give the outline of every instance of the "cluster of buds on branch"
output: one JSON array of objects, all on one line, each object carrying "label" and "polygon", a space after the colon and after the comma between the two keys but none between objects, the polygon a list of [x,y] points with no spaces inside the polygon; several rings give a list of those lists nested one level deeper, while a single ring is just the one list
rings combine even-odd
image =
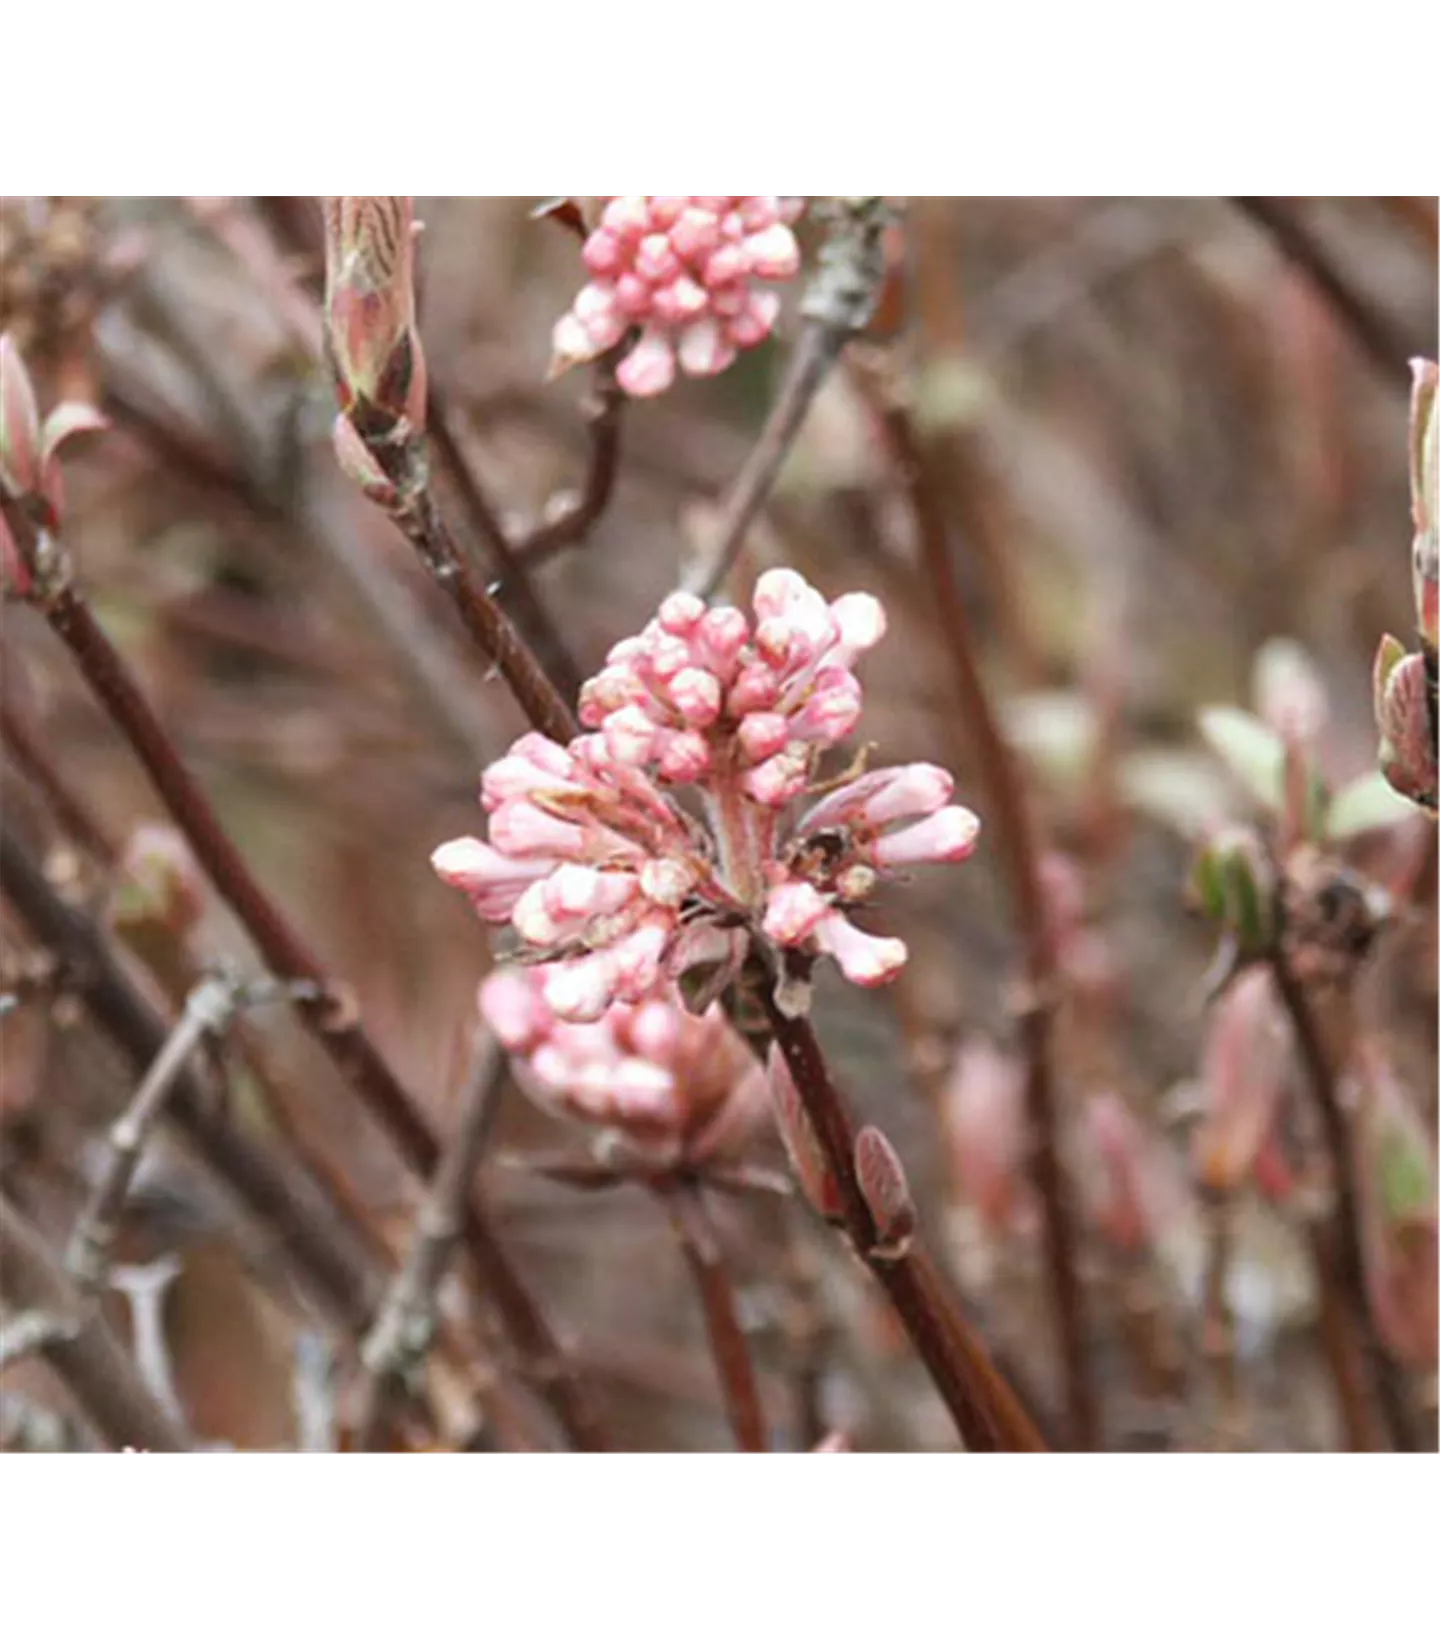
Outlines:
[{"label": "cluster of buds on branch", "polygon": [[[797,990],[815,957],[828,953],[852,983],[874,988],[894,979],[908,958],[902,941],[869,935],[849,919],[885,878],[925,863],[960,862],[973,852],[980,822],[952,801],[953,781],[942,769],[920,763],[819,782],[822,755],[855,732],[863,700],[852,667],[885,633],[884,609],[869,595],[847,595],[830,604],[795,572],[775,569],[759,580],[753,623],[740,611],[677,593],[642,633],[613,647],[605,668],[581,692],[582,735],[565,748],[537,734],[526,735],[483,775],[481,800],[490,817],[490,841],[468,838],[443,845],[432,859],[439,876],[468,895],[482,920],[513,925],[526,945],[521,961],[545,965],[544,998],[558,1018],[581,1023],[599,1021],[615,1002],[641,1003],[664,981],[703,971],[711,1000],[734,979],[752,946],[769,947]],[[681,791],[698,800],[698,813],[679,805]]]},{"label": "cluster of buds on branch", "polygon": [[582,256],[591,278],[555,329],[553,374],[600,357],[636,335],[616,373],[621,388],[636,399],[659,396],[672,386],[678,369],[692,377],[712,377],[729,368],[741,350],[757,345],[770,335],[779,312],[779,296],[757,283],[791,281],[800,269],[800,252],[790,226],[804,208],[802,199],[775,197],[606,197],[596,226],[585,238]]},{"label": "cluster of buds on branch", "polygon": [[[11,337],[0,334],[0,506],[12,507],[23,519],[29,536],[37,538],[39,560],[50,540],[59,531],[64,510],[64,493],[58,451],[75,434],[105,428],[107,420],[95,408],[75,402],[60,403],[42,421],[31,377]],[[35,571],[28,556],[23,555],[4,513],[0,509],[0,576],[5,590],[24,597],[32,592]]]},{"label": "cluster of buds on branch", "polygon": [[688,1013],[672,990],[658,989],[637,1005],[615,1004],[596,1022],[579,1026],[556,1018],[546,997],[547,966],[532,969],[504,968],[487,977],[478,994],[481,1013],[515,1062],[522,1084],[538,1103],[585,1124],[612,1131],[626,1149],[646,1161],[693,1168],[740,1152],[769,1110],[768,1089],[762,1068],[716,1006],[699,1018]]},{"label": "cluster of buds on branch", "polygon": [[1411,486],[1415,532],[1413,563],[1420,652],[1411,654],[1403,643],[1388,635],[1382,642],[1375,668],[1375,706],[1382,741],[1380,761],[1382,771],[1394,790],[1434,814],[1440,807],[1440,784],[1437,780],[1437,741],[1440,737],[1440,713],[1437,709],[1437,648],[1440,644],[1440,405],[1440,370],[1434,362],[1415,361],[1411,427]]}]

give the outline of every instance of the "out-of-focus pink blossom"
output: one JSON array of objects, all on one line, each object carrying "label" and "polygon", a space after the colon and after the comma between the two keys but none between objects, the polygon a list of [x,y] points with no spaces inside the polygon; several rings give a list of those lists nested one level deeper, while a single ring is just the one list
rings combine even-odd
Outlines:
[{"label": "out-of-focus pink blossom", "polygon": [[1117,1249],[1134,1254],[1150,1248],[1167,1213],[1168,1179],[1158,1143],[1150,1137],[1132,1111],[1114,1095],[1102,1093],[1091,1098],[1084,1113],[1085,1128],[1100,1169],[1092,1210],[1103,1234]]},{"label": "out-of-focus pink blossom", "polygon": [[[865,933],[850,917],[882,880],[927,863],[959,863],[973,851],[980,824],[972,813],[952,803],[953,780],[928,763],[878,770],[826,791],[815,775],[820,756],[855,730],[862,708],[853,666],[885,633],[885,612],[873,597],[849,594],[831,604],[794,572],[776,570],[758,581],[754,625],[739,611],[674,594],[644,632],[613,647],[603,670],[582,689],[579,714],[587,731],[565,748],[532,732],[483,776],[481,800],[490,817],[489,842],[468,838],[442,846],[432,860],[438,875],[467,895],[484,921],[513,924],[528,947],[522,961],[548,964],[543,983],[550,1012],[573,1022],[597,1021],[616,1002],[638,1003],[703,952],[703,931],[763,939],[782,951],[831,956],[852,983],[875,987],[891,981],[907,961],[902,942]],[[700,813],[681,808],[676,792],[692,794]]]},{"label": "out-of-focus pink blossom", "polygon": [[769,1110],[769,1089],[760,1065],[717,1008],[700,1018],[687,1013],[673,992],[662,988],[637,1004],[615,1004],[596,1022],[580,1025],[561,1020],[550,1007],[547,985],[551,969],[506,968],[489,975],[479,991],[480,1010],[506,1049],[515,1056],[522,1080],[536,1099],[586,1123],[617,1129],[631,1146],[648,1155],[694,1164],[739,1152]]},{"label": "out-of-focus pink blossom", "polygon": [[1290,1083],[1291,1039],[1271,975],[1267,969],[1252,969],[1238,980],[1215,1007],[1207,1032],[1202,1073],[1204,1112],[1193,1139],[1195,1168],[1200,1182],[1215,1192],[1234,1190],[1252,1174],[1267,1140],[1275,1129]]},{"label": "out-of-focus pink blossom", "polygon": [[1025,1168],[1024,1070],[1020,1062],[982,1038],[965,1042],[944,1088],[941,1104],[941,1122],[953,1174],[962,1198],[974,1207],[994,1236],[1013,1234],[1029,1217],[1029,1194]]},{"label": "out-of-focus pink blossom", "polygon": [[636,329],[639,336],[616,373],[621,387],[634,398],[656,397],[672,386],[678,370],[692,377],[715,376],[732,364],[740,350],[757,345],[771,333],[780,306],[777,295],[756,283],[788,281],[797,274],[801,256],[790,226],[804,205],[797,197],[605,197],[599,222],[586,239],[582,256],[591,278],[553,332],[554,372],[598,358]]}]

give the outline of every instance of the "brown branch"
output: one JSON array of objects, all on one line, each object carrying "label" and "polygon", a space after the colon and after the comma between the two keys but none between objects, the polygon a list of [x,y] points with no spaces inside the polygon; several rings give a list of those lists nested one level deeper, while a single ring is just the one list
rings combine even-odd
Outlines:
[{"label": "brown branch", "polygon": [[739,1449],[748,1454],[768,1451],[768,1434],[756,1376],[719,1239],[697,1187],[679,1180],[659,1195],[668,1213],[696,1287],[729,1420]]},{"label": "brown branch", "polygon": [[1435,197],[1378,197],[1391,216],[1401,223],[1418,241],[1431,261],[1435,260],[1437,249],[1437,236],[1440,232],[1440,218]]},{"label": "brown branch", "polygon": [[134,1448],[156,1453],[185,1453],[192,1447],[184,1428],[164,1410],[147,1388],[137,1368],[96,1309],[80,1295],[35,1228],[6,1198],[0,1195],[0,1281],[6,1298],[53,1320],[54,1330],[35,1347],[70,1389],[104,1438],[115,1448]]},{"label": "brown branch", "polygon": [[[319,1300],[353,1331],[368,1323],[378,1288],[357,1240],[316,1207],[313,1199],[277,1161],[225,1121],[192,1069],[179,1074],[170,1099],[169,1118],[193,1151],[275,1240],[277,1250]],[[60,959],[68,983],[106,1036],[121,1050],[137,1076],[153,1067],[168,1039],[166,1024],[138,992],[109,942],[88,915],[64,901],[6,821],[0,820],[0,887],[30,930]]]},{"label": "brown branch", "polygon": [[427,488],[394,517],[431,577],[450,600],[470,639],[505,681],[520,708],[538,731],[562,745],[575,736],[579,727],[565,699],[497,602],[479,585],[462,560],[432,492]]},{"label": "brown branch", "polygon": [[804,328],[789,361],[783,383],[760,436],[721,505],[719,519],[710,535],[703,559],[687,581],[687,587],[711,601],[722,588],[740,556],[747,535],[761,511],[808,416],[815,399],[839,357],[849,335],[838,336],[821,322],[808,322]]},{"label": "brown branch", "polygon": [[[581,683],[578,668],[552,617],[537,595],[528,572],[532,556],[523,545],[514,547],[452,430],[448,408],[432,388],[427,417],[427,434],[438,477],[458,502],[472,531],[486,545],[495,575],[517,628],[530,644],[551,680],[568,702],[577,699]],[[608,487],[595,512],[597,518],[609,500]]]},{"label": "brown branch", "polygon": [[[195,783],[131,674],[57,557],[64,556],[58,545],[37,543],[29,523],[18,510],[6,509],[18,544],[36,573],[36,602],[146,771],[214,886],[245,928],[270,972],[281,982],[313,982],[317,992],[295,1004],[300,1017],[378,1121],[412,1172],[427,1180],[438,1166],[440,1151],[433,1129],[369,1038],[343,995],[328,981],[315,957],[259,886],[203,791]],[[602,1448],[602,1433],[559,1346],[492,1227],[488,1212],[473,1195],[466,1223],[466,1242],[511,1336],[574,1442],[584,1448]],[[501,612],[472,585],[433,519],[424,535],[425,551],[437,557],[437,576],[495,645],[495,657],[528,711],[549,711],[551,736],[565,738],[572,723],[563,704]]]},{"label": "brown branch", "polygon": [[552,521],[541,524],[514,546],[513,557],[524,566],[540,565],[565,550],[584,542],[611,504],[618,475],[623,415],[626,399],[616,380],[616,359],[613,354],[596,363],[586,421],[589,439],[589,459],[584,485],[574,504]]},{"label": "brown branch", "polygon": [[1284,256],[1313,282],[1381,372],[1409,386],[1409,360],[1420,351],[1417,343],[1413,348],[1390,318],[1368,296],[1360,292],[1336,266],[1330,255],[1285,197],[1231,197],[1236,208],[1262,230]]},{"label": "brown branch", "polygon": [[1353,1319],[1343,1291],[1335,1286],[1341,1270],[1335,1250],[1334,1234],[1320,1225],[1310,1224],[1309,1237],[1319,1305],[1318,1326],[1321,1344],[1332,1376],[1347,1451],[1351,1453],[1373,1453],[1383,1448],[1369,1404]]},{"label": "brown branch", "polygon": [[838,200],[832,209],[830,233],[820,255],[819,268],[803,302],[804,327],[787,366],[782,386],[759,437],[726,496],[705,554],[685,584],[710,601],[725,584],[742,550],[745,538],[767,499],[823,385],[848,343],[870,323],[886,277],[882,239],[890,214],[877,197]]},{"label": "brown branch", "polygon": [[429,1351],[439,1320],[438,1294],[463,1232],[465,1205],[493,1130],[507,1065],[494,1039],[486,1034],[478,1048],[454,1130],[417,1215],[412,1240],[402,1266],[391,1285],[362,1348],[362,1361],[368,1377],[355,1430],[361,1451],[371,1447],[380,1430],[385,1410],[408,1374]]},{"label": "brown branch", "polygon": [[120,1217],[145,1145],[152,1134],[179,1079],[203,1041],[222,1032],[238,1008],[238,987],[212,979],[203,981],[191,995],[182,1014],[133,1097],[108,1131],[109,1151],[107,1161],[77,1221],[65,1260],[78,1288],[87,1296],[97,1294],[104,1285]]},{"label": "brown branch", "polygon": [[969,738],[993,827],[987,834],[997,847],[1024,949],[1025,967],[1019,1018],[1026,1065],[1025,1103],[1030,1136],[1030,1172],[1039,1195],[1050,1296],[1061,1345],[1071,1445],[1086,1452],[1099,1446],[1099,1416],[1087,1351],[1081,1290],[1077,1270],[1078,1239],[1071,1194],[1060,1153],[1052,1027],[1060,988],[1053,936],[1040,879],[1040,844],[1019,764],[1005,739],[980,667],[977,641],[951,556],[943,507],[909,409],[895,381],[877,361],[855,375],[879,415],[890,453],[914,517],[921,555],[933,596],[935,620],[951,667],[961,726]]},{"label": "brown branch", "polygon": [[112,865],[118,856],[118,849],[103,826],[54,766],[31,728],[20,716],[8,698],[0,695],[0,734],[18,766],[40,792],[64,835],[102,865]]},{"label": "brown branch", "polygon": [[1349,1312],[1358,1333],[1365,1365],[1394,1447],[1401,1452],[1415,1452],[1420,1448],[1404,1394],[1404,1377],[1386,1350],[1372,1310],[1366,1278],[1354,1145],[1324,1037],[1308,998],[1281,941],[1270,957],[1271,972],[1295,1033],[1296,1041],[1320,1122],[1330,1167],[1335,1200],[1332,1246]]},{"label": "brown branch", "polygon": [[843,1201],[845,1228],[856,1250],[887,1294],[971,1452],[1042,1452],[1046,1448],[1040,1433],[959,1312],[934,1263],[917,1242],[904,1254],[888,1257],[879,1253],[875,1225],[855,1175],[855,1131],[830,1077],[818,1042],[807,1018],[789,1019],[774,1002],[776,979],[767,964],[756,968],[755,992],[763,1005],[776,1046],[783,1056]]}]

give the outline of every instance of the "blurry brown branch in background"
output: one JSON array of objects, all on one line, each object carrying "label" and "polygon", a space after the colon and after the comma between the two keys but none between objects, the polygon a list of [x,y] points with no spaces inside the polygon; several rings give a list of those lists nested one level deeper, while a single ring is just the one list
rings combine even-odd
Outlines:
[{"label": "blurry brown branch in background", "polygon": [[1350,1317],[1359,1336],[1370,1383],[1395,1449],[1409,1453],[1420,1448],[1405,1396],[1403,1376],[1386,1349],[1375,1319],[1366,1280],[1359,1192],[1356,1179],[1356,1149],[1323,1032],[1285,948],[1284,927],[1271,959],[1271,972],[1294,1031],[1305,1074],[1321,1125],[1335,1201],[1332,1239],[1324,1251],[1337,1261]]},{"label": "blurry brown branch in background", "polygon": [[1314,232],[1305,224],[1296,203],[1284,197],[1234,197],[1235,206],[1273,241],[1285,258],[1303,271],[1321,292],[1377,367],[1386,375],[1409,384],[1408,361],[1420,351],[1420,341],[1407,339],[1374,299],[1358,290],[1340,269]]},{"label": "blurry brown branch in background", "polygon": [[1024,953],[1017,1014],[1026,1059],[1026,1111],[1030,1133],[1031,1173],[1040,1199],[1052,1305],[1061,1346],[1071,1445],[1083,1451],[1099,1447],[1100,1423],[1089,1358],[1078,1269],[1078,1232],[1071,1191],[1062,1162],[1053,1027],[1061,990],[1050,917],[1046,907],[1040,869],[1040,842],[1020,765],[1008,745],[981,670],[976,634],[955,572],[943,508],[912,415],[889,362],[868,356],[854,375],[881,422],[893,464],[913,515],[919,550],[934,602],[935,619],[952,671],[962,733],[974,752],[979,783],[988,802],[989,838],[994,843],[1008,887]]},{"label": "blurry brown branch in background", "polygon": [[465,1206],[493,1131],[507,1064],[494,1038],[483,1033],[459,1106],[453,1131],[416,1215],[409,1247],[362,1347],[361,1360],[367,1376],[355,1429],[360,1450],[372,1447],[388,1407],[430,1347],[440,1317],[438,1295],[464,1230]]},{"label": "blurry brown branch in background", "polygon": [[513,547],[512,558],[523,565],[541,565],[565,550],[583,543],[610,506],[618,478],[622,424],[626,398],[616,383],[614,357],[606,357],[595,364],[586,417],[590,455],[583,486],[573,503],[550,521],[541,523]]},{"label": "blurry brown branch in background", "polygon": [[707,532],[704,551],[686,581],[686,587],[710,600],[722,589],[742,551],[745,539],[773,488],[819,392],[849,343],[868,325],[879,302],[886,272],[883,237],[892,219],[888,207],[879,197],[836,200],[819,264],[802,303],[803,326],[763,430],[721,504],[715,526]]},{"label": "blurry brown branch in background", "polygon": [[1440,214],[1435,197],[1379,197],[1381,201],[1420,243],[1426,252],[1433,257],[1440,253]]},{"label": "blurry brown branch in background", "polygon": [[[250,935],[267,967],[279,981],[314,984],[314,993],[295,1002],[300,1017],[380,1123],[412,1172],[427,1178],[439,1163],[439,1146],[431,1126],[368,1037],[343,992],[327,981],[316,960],[256,882],[204,793],[193,780],[126,665],[95,620],[68,567],[62,547],[50,540],[44,547],[24,513],[6,505],[5,514],[21,553],[35,570],[37,605],[151,778],[207,875]],[[573,1439],[596,1448],[602,1435],[549,1329],[497,1237],[478,1198],[472,1195],[466,1230],[467,1243],[513,1337]]]},{"label": "blurry brown branch in background", "polygon": [[659,1194],[671,1220],[699,1298],[729,1420],[739,1449],[749,1454],[768,1451],[768,1433],[754,1369],[719,1237],[703,1203],[703,1191],[681,1180]]},{"label": "blurry brown branch in background", "polygon": [[16,709],[7,683],[0,697],[0,738],[18,766],[41,794],[64,835],[78,848],[103,865],[112,865],[118,857],[118,849],[101,821],[79,799],[51,760],[37,734]]},{"label": "blurry brown branch in background", "polygon": [[[192,1069],[175,1077],[168,1115],[185,1141],[274,1241],[276,1256],[291,1266],[307,1292],[354,1333],[368,1323],[378,1287],[359,1235],[350,1233],[268,1151],[246,1138],[219,1111]],[[109,1040],[119,1047],[137,1076],[154,1066],[168,1040],[167,1026],[133,984],[110,943],[90,917],[61,898],[6,820],[0,820],[0,888],[31,932],[56,956],[68,985]]]},{"label": "blurry brown branch in background", "polygon": [[37,1338],[34,1350],[54,1368],[105,1440],[115,1449],[134,1449],[157,1453],[185,1453],[193,1446],[183,1426],[171,1417],[148,1389],[143,1377],[102,1317],[79,1293],[32,1224],[6,1197],[0,1194],[0,1293],[26,1313],[39,1313],[48,1322],[46,1335]]}]

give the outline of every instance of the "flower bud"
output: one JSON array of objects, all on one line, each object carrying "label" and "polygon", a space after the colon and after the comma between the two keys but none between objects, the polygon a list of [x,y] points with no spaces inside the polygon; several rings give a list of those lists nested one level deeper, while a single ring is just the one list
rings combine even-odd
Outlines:
[{"label": "flower bud", "polygon": [[917,1222],[917,1214],[903,1166],[893,1146],[884,1134],[872,1125],[861,1130],[856,1143],[855,1166],[857,1183],[876,1227],[875,1258],[892,1261],[904,1258],[913,1244]]},{"label": "flower bud", "polygon": [[427,373],[415,321],[413,200],[409,197],[326,197],[325,201],[326,271],[325,307],[329,355],[341,410],[352,418],[361,437],[394,435],[402,424],[410,434],[424,429]]},{"label": "flower bud", "polygon": [[1438,804],[1436,728],[1434,717],[1434,691],[1427,662],[1422,655],[1407,655],[1401,643],[1388,636],[1382,643],[1375,667],[1375,710],[1381,738],[1379,764],[1384,777],[1395,791],[1434,813]]}]

